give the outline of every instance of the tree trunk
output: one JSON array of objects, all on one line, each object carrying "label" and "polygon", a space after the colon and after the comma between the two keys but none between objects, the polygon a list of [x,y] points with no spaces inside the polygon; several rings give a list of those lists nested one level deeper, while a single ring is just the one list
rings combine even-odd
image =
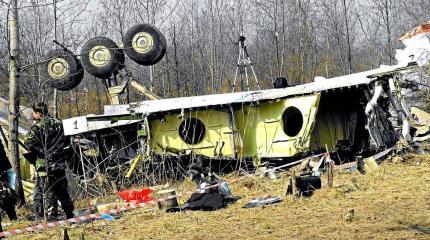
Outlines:
[{"label": "tree trunk", "polygon": [[[57,7],[56,2],[57,4],[57,0],[53,0],[54,16],[54,40],[57,41]],[[53,100],[54,104],[53,105],[53,113],[56,118],[58,118],[58,102],[57,97],[58,99],[58,94],[57,89],[54,89],[54,93]]]},{"label": "tree trunk", "polygon": [[[278,35],[279,37],[278,30],[278,24],[277,20],[278,10],[278,1],[276,0],[275,3],[273,16],[274,16],[273,22],[274,21],[275,38],[276,58],[276,77],[281,77],[281,65],[279,51],[279,42]],[[272,80],[273,82],[273,77]]]},{"label": "tree trunk", "polygon": [[386,25],[387,37],[387,42],[389,61],[389,65],[392,65],[393,56],[392,53],[393,50],[391,38],[392,33],[391,35],[390,17],[390,9],[391,1],[385,0],[384,3],[384,17]]},{"label": "tree trunk", "polygon": [[[193,45],[191,48],[191,59],[192,71],[191,75],[192,79],[192,90],[195,90],[197,86],[196,82],[196,78],[195,73],[196,75],[195,57],[195,48]],[[194,43],[194,0],[192,0],[191,15],[191,43],[195,44]]]},{"label": "tree trunk", "polygon": [[181,96],[180,91],[179,71],[179,63],[177,53],[177,49],[176,32],[176,25],[174,25],[173,28],[173,37],[174,53],[175,71],[176,85],[177,97],[179,97]]},{"label": "tree trunk", "polygon": [[214,37],[215,39],[214,32],[214,18],[213,9],[212,0],[208,0],[210,13],[210,32],[211,30],[210,37],[210,66],[211,86],[211,92],[209,93],[214,93],[216,92],[215,85],[215,56],[215,46]]},{"label": "tree trunk", "polygon": [[348,74],[351,74],[352,70],[352,60],[351,45],[349,29],[348,12],[347,14],[346,0],[342,0],[343,9],[345,21],[346,34],[347,40],[347,48],[348,54],[347,52],[348,64]]},{"label": "tree trunk", "polygon": [[10,49],[9,56],[10,57],[9,64],[9,115],[8,119],[9,127],[9,155],[9,159],[16,175],[16,189],[21,203],[25,204],[25,199],[21,179],[18,139],[19,102],[19,77],[18,73],[19,69],[19,40],[18,17],[17,0],[10,0],[10,7],[8,23],[9,33],[9,45]]}]

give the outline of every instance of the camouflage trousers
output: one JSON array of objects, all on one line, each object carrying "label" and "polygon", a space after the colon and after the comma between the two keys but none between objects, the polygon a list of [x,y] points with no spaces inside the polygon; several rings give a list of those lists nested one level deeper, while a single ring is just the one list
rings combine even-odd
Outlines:
[{"label": "camouflage trousers", "polygon": [[68,184],[64,169],[55,171],[51,171],[48,176],[37,176],[34,189],[34,198],[35,216],[35,220],[40,220],[45,219],[45,212],[46,214],[47,220],[56,220],[58,217],[58,206],[57,199],[61,204],[62,208],[65,213],[67,218],[72,218],[73,214],[74,206],[72,201],[68,192]]}]

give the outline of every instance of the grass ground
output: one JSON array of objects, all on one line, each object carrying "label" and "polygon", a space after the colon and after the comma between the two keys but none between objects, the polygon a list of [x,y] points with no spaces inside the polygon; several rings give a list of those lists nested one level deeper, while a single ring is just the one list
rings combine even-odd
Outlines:
[{"label": "grass ground", "polygon": [[[195,211],[188,211],[180,213],[168,213],[152,208],[142,209],[125,213],[113,222],[99,221],[89,224],[67,227],[71,239],[215,239],[366,239],[430,239],[430,155],[409,155],[398,158],[385,161],[378,169],[365,175],[361,175],[356,171],[352,173],[336,172],[334,180],[335,187],[318,190],[311,198],[285,197],[287,176],[283,173],[277,181],[264,178],[248,178],[229,186],[234,194],[242,196],[242,199],[224,209],[211,212]],[[280,204],[243,210],[242,206],[249,201],[265,194],[281,196],[285,199]],[[12,239],[61,239],[62,229],[57,228],[36,233],[29,233],[17,236]],[[177,187],[179,191],[192,188],[193,184],[186,182]],[[7,228],[12,229],[18,227],[28,226],[30,222],[19,222]],[[351,218],[346,215],[353,210],[355,215]],[[229,180],[236,179],[237,175],[227,176]]]}]

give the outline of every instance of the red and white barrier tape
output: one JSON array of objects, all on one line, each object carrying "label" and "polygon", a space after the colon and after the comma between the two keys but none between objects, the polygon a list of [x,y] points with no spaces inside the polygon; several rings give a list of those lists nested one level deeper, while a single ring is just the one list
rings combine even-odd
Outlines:
[{"label": "red and white barrier tape", "polygon": [[[0,232],[0,237],[7,237],[23,233],[30,232],[56,227],[70,224],[77,223],[89,220],[97,220],[102,218],[101,216],[102,214],[90,214],[85,216],[79,216],[72,218],[64,220],[46,223],[41,224],[24,228],[7,231]],[[156,199],[157,200],[152,200],[147,202],[136,204],[130,203],[128,206],[120,207],[103,212],[103,214],[116,214],[123,212],[132,210],[142,208],[148,205],[153,205],[159,202],[161,202],[179,197],[190,195],[195,192],[220,186],[220,184],[216,184],[214,185],[208,186],[203,189],[199,189],[198,191],[187,191],[182,194],[178,194]]]},{"label": "red and white barrier tape", "polygon": [[[77,223],[89,220],[96,220],[100,219],[102,214],[90,214],[85,216],[79,216],[72,218],[64,220],[46,223],[19,229],[12,230],[0,232],[0,237],[8,237],[14,235],[46,229],[61,226],[70,224]],[[211,185],[204,188],[193,191],[187,191],[182,194],[178,194],[152,200],[147,202],[136,204],[131,203],[127,206],[123,207],[118,207],[114,209],[103,212],[103,214],[117,214],[123,212],[137,209],[142,208],[148,205],[153,205],[159,202],[161,202],[179,197],[187,196],[200,191],[213,188],[220,186],[222,182],[217,184]],[[248,175],[244,176],[232,181],[228,182],[228,184],[232,184],[237,182],[247,177],[260,175],[265,173],[285,167],[300,163],[310,158],[322,156],[324,154],[319,154],[314,156],[306,158],[290,163],[274,168],[266,170],[261,172]]]}]

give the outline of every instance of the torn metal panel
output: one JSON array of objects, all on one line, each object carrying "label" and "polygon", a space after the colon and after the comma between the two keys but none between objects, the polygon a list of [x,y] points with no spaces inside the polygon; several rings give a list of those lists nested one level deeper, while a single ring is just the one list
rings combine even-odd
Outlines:
[{"label": "torn metal panel", "polygon": [[426,125],[430,126],[430,113],[427,112],[420,109],[416,107],[411,107],[411,108],[410,112],[415,119],[416,119],[418,124]]},{"label": "torn metal panel", "polygon": [[149,121],[150,137],[150,148],[157,154],[162,155],[166,153],[170,155],[190,154],[192,153],[212,158],[212,157],[235,158],[235,151],[233,141],[233,132],[229,111],[207,110],[186,111],[181,114],[169,114],[160,119],[158,118]]},{"label": "torn metal panel", "polygon": [[406,48],[401,50],[400,49],[396,50],[396,54],[395,57],[399,64],[405,64],[412,61],[417,63],[421,66],[427,65],[430,59],[430,22],[422,24],[419,26],[408,32],[403,36],[399,39],[406,45]]},{"label": "torn metal panel", "polygon": [[411,126],[416,129],[415,135],[413,139],[413,140],[418,142],[427,141],[430,137],[430,132],[429,134],[430,128],[430,113],[424,111],[416,107],[412,107],[410,112],[411,112],[414,121],[411,121]]},{"label": "torn metal panel", "polygon": [[365,113],[368,118],[366,126],[373,144],[378,148],[384,148],[389,147],[395,144],[399,138],[399,134],[395,130],[392,123],[389,120],[390,115],[388,107],[389,108],[388,99],[382,96],[384,92],[388,92],[389,90],[385,85],[385,90],[383,84],[389,84],[385,81],[377,81],[374,86],[373,95],[370,99],[369,92],[364,92],[370,100],[367,104],[365,109]]},{"label": "torn metal panel", "polygon": [[247,105],[242,109],[235,112],[236,123],[240,134],[243,140],[243,144],[239,150],[240,157],[263,158],[282,158],[295,156],[296,154],[309,149],[310,138],[313,128],[319,101],[320,93],[312,95],[284,99],[274,102],[267,102],[255,106]]},{"label": "torn metal panel", "polygon": [[108,121],[88,121],[86,116],[79,116],[81,117],[76,117],[63,120],[64,132],[66,136],[79,134],[82,133],[111,128],[121,126],[132,124],[142,120],[116,120],[119,118],[114,118]]}]

